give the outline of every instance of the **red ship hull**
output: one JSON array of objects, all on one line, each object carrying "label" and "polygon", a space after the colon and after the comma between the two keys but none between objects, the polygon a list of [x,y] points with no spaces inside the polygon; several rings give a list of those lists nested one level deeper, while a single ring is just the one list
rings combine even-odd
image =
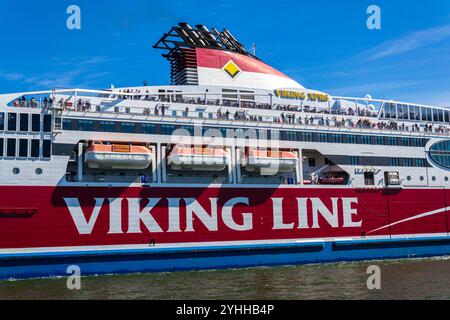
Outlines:
[{"label": "red ship hull", "polygon": [[[8,259],[15,254],[25,259],[30,255],[65,251],[73,253],[104,249],[158,248],[215,247],[219,245],[262,245],[282,243],[308,243],[339,240],[358,243],[375,239],[383,240],[420,238],[438,237],[446,241],[438,252],[426,250],[417,255],[450,254],[447,238],[450,226],[447,199],[450,199],[450,191],[443,189],[401,189],[397,190],[334,188],[235,188],[161,187],[136,188],[74,187],[2,187],[0,191],[1,202],[0,213],[0,254]],[[368,259],[373,258],[368,250],[361,258]],[[205,267],[215,267],[209,261]],[[345,256],[342,260],[352,259]],[[196,268],[202,268],[201,262]],[[225,266],[234,266],[231,262]]]}]

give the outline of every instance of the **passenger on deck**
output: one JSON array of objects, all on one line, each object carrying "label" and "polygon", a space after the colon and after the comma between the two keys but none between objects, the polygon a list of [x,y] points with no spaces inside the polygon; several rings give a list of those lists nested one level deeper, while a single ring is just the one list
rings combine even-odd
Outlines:
[{"label": "passenger on deck", "polygon": [[32,97],[30,101],[30,106],[31,108],[35,108],[37,107],[37,103],[34,97]]},{"label": "passenger on deck", "polygon": [[22,96],[20,103],[20,106],[24,108],[25,106],[26,108],[27,101],[25,96]]}]

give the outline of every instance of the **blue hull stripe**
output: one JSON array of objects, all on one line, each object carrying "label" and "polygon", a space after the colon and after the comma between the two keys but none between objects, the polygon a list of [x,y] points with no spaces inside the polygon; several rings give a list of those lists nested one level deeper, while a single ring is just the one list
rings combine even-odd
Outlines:
[{"label": "blue hull stripe", "polygon": [[71,265],[76,265],[80,267],[82,275],[147,272],[184,271],[193,270],[285,265],[328,262],[402,258],[450,255],[450,237],[426,237],[418,238],[384,239],[309,242],[303,243],[218,246],[207,246],[172,248],[127,249],[119,250],[83,251],[42,253],[0,254],[0,279],[18,279],[57,276],[67,276],[66,269]]}]

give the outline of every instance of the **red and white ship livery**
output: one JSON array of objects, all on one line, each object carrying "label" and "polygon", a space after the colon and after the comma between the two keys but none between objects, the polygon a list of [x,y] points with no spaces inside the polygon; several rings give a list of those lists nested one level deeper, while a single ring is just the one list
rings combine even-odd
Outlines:
[{"label": "red and white ship livery", "polygon": [[65,275],[68,265],[79,265],[83,274],[185,270],[353,260],[450,255],[450,129],[450,109],[402,102],[365,98],[337,97],[304,87],[283,73],[264,63],[251,53],[228,31],[180,23],[163,36],[153,47],[165,50],[163,55],[170,63],[171,85],[112,88],[105,90],[72,89],[0,94],[0,278],[19,278]]}]

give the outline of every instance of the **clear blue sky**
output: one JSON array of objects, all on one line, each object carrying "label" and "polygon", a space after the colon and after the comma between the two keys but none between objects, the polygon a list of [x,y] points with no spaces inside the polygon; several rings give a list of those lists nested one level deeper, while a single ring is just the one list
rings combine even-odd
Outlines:
[{"label": "clear blue sky", "polygon": [[[295,79],[307,87],[325,91],[334,95],[362,96],[369,94],[376,97],[450,106],[450,0],[412,0],[345,0],[286,1],[206,0],[167,1],[139,0],[42,0],[38,1],[20,0],[0,0],[0,92],[11,92],[48,89],[59,87],[106,88],[113,84],[117,87],[140,85],[145,79],[152,85],[169,84],[169,65],[152,46],[164,32],[180,21],[229,29],[249,48],[256,42],[258,56],[264,61]],[[73,3],[81,7],[82,30],[70,32],[66,27],[66,8]],[[380,5],[382,12],[382,29],[373,31],[366,28],[366,8],[372,4]]]}]

